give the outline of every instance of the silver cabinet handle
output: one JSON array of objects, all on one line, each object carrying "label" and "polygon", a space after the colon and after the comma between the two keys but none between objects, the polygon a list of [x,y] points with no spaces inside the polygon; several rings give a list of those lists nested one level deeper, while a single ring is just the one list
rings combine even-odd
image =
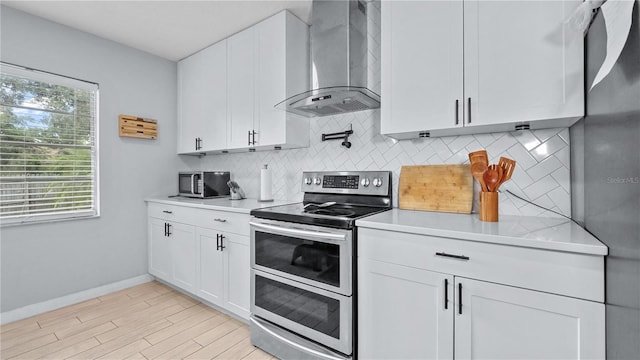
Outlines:
[{"label": "silver cabinet handle", "polygon": [[458,125],[459,123],[459,101],[457,98],[455,101],[455,125]]},{"label": "silver cabinet handle", "polygon": [[471,99],[469,96],[468,101],[468,105],[467,109],[468,113],[468,124],[472,123],[471,122],[471,117],[472,113],[471,108]]},{"label": "silver cabinet handle", "polygon": [[174,213],[171,211],[163,210],[163,213],[170,214]]},{"label": "silver cabinet handle", "polygon": [[225,219],[218,218],[214,218],[214,221],[220,222],[224,223],[228,221]]}]

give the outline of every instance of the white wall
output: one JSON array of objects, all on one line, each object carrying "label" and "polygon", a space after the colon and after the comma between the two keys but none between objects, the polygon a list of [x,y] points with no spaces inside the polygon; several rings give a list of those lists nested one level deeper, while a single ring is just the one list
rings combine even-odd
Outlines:
[{"label": "white wall", "polygon": [[[1,311],[3,312],[118,281],[147,274],[146,215],[144,196],[156,193],[174,193],[177,187],[176,172],[181,163],[176,153],[176,63],[3,6],[1,10],[1,48],[0,57],[3,61],[100,83],[99,149],[101,214],[100,218],[43,224],[6,227],[1,228]],[[128,114],[158,119],[159,135],[157,140],[126,139],[118,137],[118,114]]]},{"label": "white wall", "polygon": [[[512,179],[501,188],[510,190],[522,197],[566,215],[571,214],[570,179],[570,150],[568,129],[556,129],[473,135],[400,141],[396,143],[380,135],[380,110],[374,110],[341,115],[311,119],[310,148],[253,153],[244,153],[204,157],[192,167],[215,170],[230,170],[232,178],[245,188],[248,196],[258,198],[260,169],[263,164],[269,164],[273,171],[273,194],[276,199],[300,201],[302,197],[301,186],[301,171],[378,170],[388,170],[393,172],[394,192],[394,206],[397,206],[397,186],[402,165],[443,164],[457,164],[468,163],[468,152],[487,148],[492,163],[497,163],[501,155],[518,161]],[[380,83],[380,1],[368,2],[368,73],[369,85],[379,93]],[[501,214],[558,216],[502,192],[499,209]],[[333,133],[347,130],[351,123],[355,134],[349,138],[353,145],[350,150],[340,146],[341,141],[320,142],[322,133]]]},{"label": "white wall", "polygon": [[[258,198],[260,169],[266,163],[272,170],[274,199],[300,201],[302,197],[301,187],[302,171],[384,170],[393,171],[394,207],[398,202],[397,186],[402,165],[429,165],[469,163],[468,152],[487,148],[491,163],[497,163],[501,155],[518,161],[512,178],[500,188],[508,189],[522,197],[568,216],[571,215],[569,139],[569,129],[552,129],[408,140],[395,143],[379,134],[379,109],[311,119],[310,148],[206,156],[201,158],[200,163],[193,167],[208,170],[227,170],[231,172],[231,178],[239,183],[249,197]],[[499,210],[504,215],[557,216],[507,194],[501,192]],[[338,140],[321,142],[321,133],[332,133],[347,130],[350,124],[353,128],[354,134],[348,139],[353,143],[350,149],[341,146]]]}]

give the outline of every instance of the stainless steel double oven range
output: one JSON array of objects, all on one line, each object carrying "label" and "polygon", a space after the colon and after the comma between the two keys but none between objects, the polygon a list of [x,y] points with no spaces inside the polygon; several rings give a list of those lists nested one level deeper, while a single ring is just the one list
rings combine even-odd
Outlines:
[{"label": "stainless steel double oven range", "polygon": [[392,209],[391,172],[303,172],[302,185],[304,195],[302,203],[271,207],[251,211],[251,309],[250,327],[252,343],[281,359],[351,359],[354,355],[355,342],[356,236],[355,221],[359,218]]}]

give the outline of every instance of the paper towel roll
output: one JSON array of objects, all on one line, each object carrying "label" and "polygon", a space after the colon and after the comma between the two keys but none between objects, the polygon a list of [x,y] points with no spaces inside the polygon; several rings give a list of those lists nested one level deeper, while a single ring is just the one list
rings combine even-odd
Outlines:
[{"label": "paper towel roll", "polygon": [[272,191],[272,180],[271,169],[265,164],[260,173],[260,194],[259,201],[269,201],[273,200]]}]

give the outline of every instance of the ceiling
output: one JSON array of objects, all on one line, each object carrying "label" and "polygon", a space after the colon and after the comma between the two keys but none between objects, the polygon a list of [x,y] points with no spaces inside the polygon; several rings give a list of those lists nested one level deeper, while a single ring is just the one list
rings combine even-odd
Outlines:
[{"label": "ceiling", "polygon": [[291,0],[287,1],[265,0],[243,0],[157,1],[136,0],[120,1],[7,1],[3,0],[2,4],[64,25],[133,47],[170,60],[176,61],[186,57],[209,45],[225,38],[262,20],[284,9],[288,9],[302,20],[309,24],[311,0]]}]

